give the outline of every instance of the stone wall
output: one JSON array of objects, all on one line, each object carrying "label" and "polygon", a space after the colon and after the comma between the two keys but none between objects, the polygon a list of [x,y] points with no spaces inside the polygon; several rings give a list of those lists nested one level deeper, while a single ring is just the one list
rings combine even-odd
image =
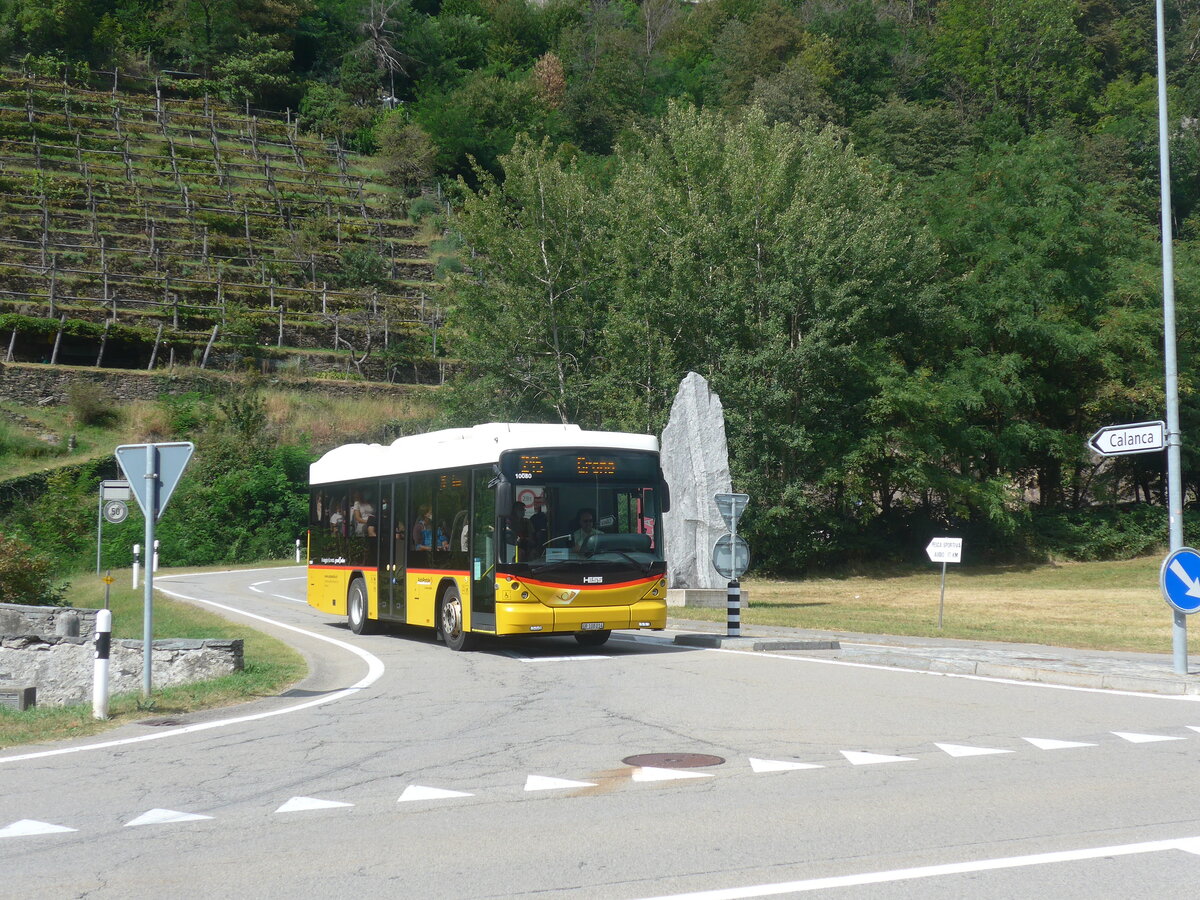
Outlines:
[{"label": "stone wall", "polygon": [[[0,680],[19,686],[35,685],[38,706],[60,706],[91,702],[94,665],[94,646],[92,641],[82,638],[52,636],[25,635],[0,637]],[[152,681],[155,688],[192,683],[230,674],[243,669],[243,644],[241,640],[162,640],[154,642],[152,653]],[[120,640],[112,642],[110,653],[110,694],[138,692],[142,687],[143,645],[141,641]]]},{"label": "stone wall", "polygon": [[[0,604],[0,681],[17,687],[35,685],[38,706],[65,705],[91,702],[94,663],[94,628],[97,610],[59,607],[42,607]],[[152,647],[152,681],[156,688],[204,681],[243,670],[243,644],[242,640],[208,639],[204,640],[156,640]],[[113,640],[110,652],[110,694],[139,692],[142,686],[143,642],[131,640]]]},{"label": "stone wall", "polygon": [[94,632],[94,626],[98,610],[91,609],[5,604],[0,604],[0,636],[25,635],[80,637],[90,640]]},{"label": "stone wall", "polygon": [[[199,370],[183,370],[173,373],[74,368],[24,363],[0,364],[0,398],[30,406],[66,403],[71,384],[86,383],[94,384],[115,401],[125,403],[137,400],[154,400],[163,394],[176,394],[194,391],[201,393],[223,393],[235,379],[215,373],[206,373]],[[366,393],[398,393],[412,389],[412,385],[398,385],[370,382],[340,381],[320,379],[282,379],[268,379],[272,387],[335,396],[360,396]]]}]

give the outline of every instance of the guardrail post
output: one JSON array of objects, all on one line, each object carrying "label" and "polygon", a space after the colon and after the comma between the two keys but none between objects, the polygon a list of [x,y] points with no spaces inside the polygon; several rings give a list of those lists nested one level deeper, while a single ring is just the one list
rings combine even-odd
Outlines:
[{"label": "guardrail post", "polygon": [[97,612],[94,640],[95,644],[95,654],[93,680],[93,718],[104,720],[108,718],[109,690],[109,677],[112,619],[111,610],[103,609]]}]

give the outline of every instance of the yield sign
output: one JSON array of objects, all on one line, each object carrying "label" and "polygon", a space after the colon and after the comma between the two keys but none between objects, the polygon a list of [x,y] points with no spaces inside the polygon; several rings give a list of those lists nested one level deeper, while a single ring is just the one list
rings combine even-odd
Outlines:
[{"label": "yield sign", "polygon": [[165,508],[194,450],[192,442],[171,442],[169,443],[122,445],[116,448],[116,458],[145,516],[149,519],[158,520]]},{"label": "yield sign", "polygon": [[736,525],[749,501],[749,495],[740,493],[716,493],[714,497],[715,502],[722,517],[729,531],[736,532]]}]

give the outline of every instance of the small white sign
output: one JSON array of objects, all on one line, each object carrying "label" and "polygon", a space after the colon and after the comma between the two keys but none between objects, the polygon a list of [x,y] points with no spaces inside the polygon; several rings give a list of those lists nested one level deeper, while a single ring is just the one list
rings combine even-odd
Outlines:
[{"label": "small white sign", "polygon": [[962,545],[962,538],[946,537],[934,537],[925,549],[931,562],[956,563],[961,563]]},{"label": "small white sign", "polygon": [[1165,433],[1166,429],[1165,423],[1161,421],[1154,421],[1110,426],[1101,429],[1089,438],[1088,444],[1095,451],[1104,456],[1111,456],[1143,453],[1163,450],[1166,445]]}]

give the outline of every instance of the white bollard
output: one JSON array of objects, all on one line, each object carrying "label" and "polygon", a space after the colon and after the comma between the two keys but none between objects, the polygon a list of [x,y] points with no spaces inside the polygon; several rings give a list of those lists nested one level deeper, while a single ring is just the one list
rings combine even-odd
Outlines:
[{"label": "white bollard", "polygon": [[159,569],[159,546],[160,542],[156,539],[153,545],[153,553],[152,572],[157,573]]},{"label": "white bollard", "polygon": [[298,537],[295,543],[295,559],[296,563],[300,563],[301,559],[301,541]]},{"label": "white bollard", "polygon": [[104,720],[108,718],[109,690],[109,679],[112,615],[109,609],[101,609],[97,614],[94,639],[95,645],[95,654],[93,684],[93,718]]},{"label": "white bollard", "polygon": [[140,544],[134,543],[132,550],[133,554],[132,575],[132,588],[136,589],[138,585]]}]

